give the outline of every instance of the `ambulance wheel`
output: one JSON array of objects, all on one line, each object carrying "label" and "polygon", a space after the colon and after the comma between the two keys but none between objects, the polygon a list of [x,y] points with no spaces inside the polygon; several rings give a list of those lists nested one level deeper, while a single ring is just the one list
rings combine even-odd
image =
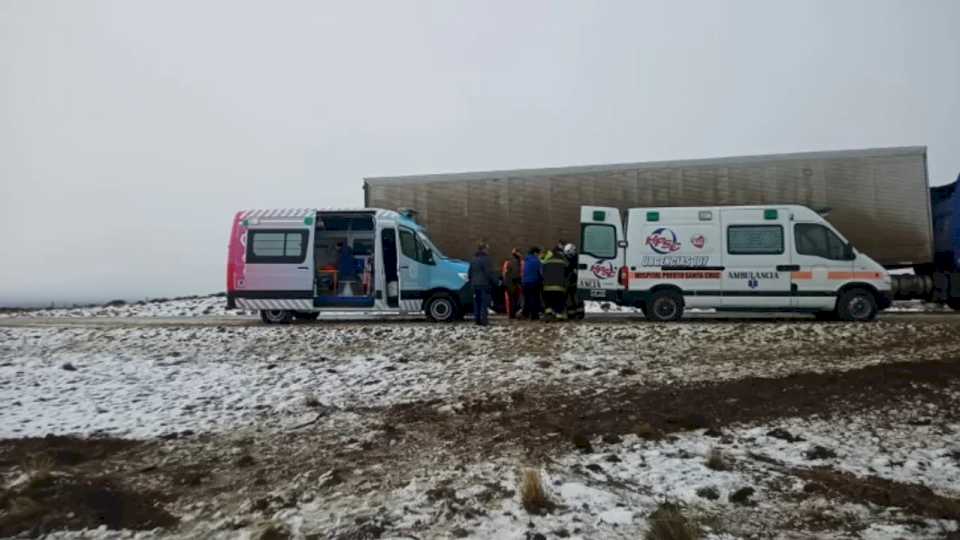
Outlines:
[{"label": "ambulance wheel", "polygon": [[836,309],[837,317],[841,320],[855,322],[864,322],[873,320],[876,316],[878,311],[877,303],[873,294],[869,291],[862,289],[852,289],[842,293],[837,302]]},{"label": "ambulance wheel", "polygon": [[294,316],[293,312],[285,310],[261,310],[260,313],[261,320],[265,323],[270,324],[286,324],[290,323]]},{"label": "ambulance wheel", "polygon": [[653,294],[644,311],[648,320],[658,322],[679,321],[682,317],[684,306],[682,297],[678,292],[671,290],[662,290]]},{"label": "ambulance wheel", "polygon": [[300,311],[293,312],[293,317],[298,320],[311,321],[317,320],[319,316],[319,312]]},{"label": "ambulance wheel", "polygon": [[433,322],[449,322],[457,320],[459,315],[460,309],[453,297],[446,293],[438,293],[430,297],[426,302],[424,310],[428,319]]}]

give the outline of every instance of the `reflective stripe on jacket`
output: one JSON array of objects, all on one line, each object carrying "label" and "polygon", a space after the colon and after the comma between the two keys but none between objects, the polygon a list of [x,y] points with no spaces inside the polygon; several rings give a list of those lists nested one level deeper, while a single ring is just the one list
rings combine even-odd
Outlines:
[{"label": "reflective stripe on jacket", "polygon": [[567,270],[568,264],[565,258],[554,256],[543,263],[544,291],[566,291],[567,287]]}]

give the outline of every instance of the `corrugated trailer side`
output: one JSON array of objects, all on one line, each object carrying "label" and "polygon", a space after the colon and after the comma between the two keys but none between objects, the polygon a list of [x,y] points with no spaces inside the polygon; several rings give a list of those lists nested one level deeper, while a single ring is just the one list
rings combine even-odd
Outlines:
[{"label": "corrugated trailer side", "polygon": [[512,246],[551,245],[558,239],[578,241],[580,205],[612,206],[624,210],[632,207],[773,204],[800,204],[819,210],[830,208],[829,218],[856,246],[882,264],[892,267],[925,264],[933,260],[933,247],[925,147],[890,148],[577,167],[376,178],[365,179],[366,206],[392,208],[413,207],[439,247],[453,257],[469,258],[478,239],[487,239],[497,260],[507,257]]}]

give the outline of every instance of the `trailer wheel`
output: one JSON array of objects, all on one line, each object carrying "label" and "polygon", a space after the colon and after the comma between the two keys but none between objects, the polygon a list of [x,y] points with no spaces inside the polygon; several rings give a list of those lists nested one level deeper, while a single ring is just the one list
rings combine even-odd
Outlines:
[{"label": "trailer wheel", "polygon": [[320,312],[304,311],[293,311],[293,317],[298,320],[310,321],[314,321],[318,319]]},{"label": "trailer wheel", "polygon": [[425,304],[424,310],[428,319],[433,322],[449,322],[457,320],[460,316],[460,308],[452,296],[446,293],[437,293],[430,297]]},{"label": "trailer wheel", "polygon": [[260,316],[262,321],[267,324],[289,324],[293,318],[293,312],[285,310],[260,310]]},{"label": "trailer wheel", "polygon": [[684,306],[682,297],[678,292],[671,290],[662,290],[654,293],[650,300],[646,305],[645,314],[648,320],[658,322],[679,321],[682,317]]},{"label": "trailer wheel", "polygon": [[837,301],[836,310],[836,314],[839,319],[844,321],[861,322],[871,321],[876,317],[878,310],[876,298],[871,292],[863,289],[851,289],[841,294]]}]

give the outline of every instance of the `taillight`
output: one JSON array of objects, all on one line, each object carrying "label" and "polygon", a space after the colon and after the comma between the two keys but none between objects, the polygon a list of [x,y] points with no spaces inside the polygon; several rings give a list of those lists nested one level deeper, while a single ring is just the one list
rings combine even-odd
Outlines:
[{"label": "taillight", "polygon": [[617,280],[620,285],[624,287],[628,287],[629,279],[629,275],[627,266],[622,266],[619,271]]}]

